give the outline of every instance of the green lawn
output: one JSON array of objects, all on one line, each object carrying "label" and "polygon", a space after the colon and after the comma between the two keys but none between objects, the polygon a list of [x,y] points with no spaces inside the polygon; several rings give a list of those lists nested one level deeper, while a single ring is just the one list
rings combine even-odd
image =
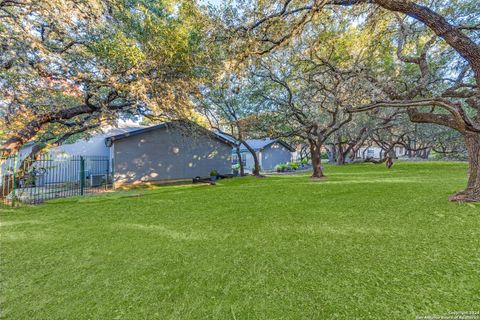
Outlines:
[{"label": "green lawn", "polygon": [[444,315],[452,311],[480,311],[480,206],[449,203],[446,198],[466,185],[466,165],[461,163],[398,163],[390,170],[371,164],[327,168],[328,181],[310,181],[307,175],[222,180],[217,186],[174,186],[105,194],[98,196],[57,200],[44,205],[13,210],[1,210],[1,316],[5,319],[348,319],[411,319],[424,315]]}]

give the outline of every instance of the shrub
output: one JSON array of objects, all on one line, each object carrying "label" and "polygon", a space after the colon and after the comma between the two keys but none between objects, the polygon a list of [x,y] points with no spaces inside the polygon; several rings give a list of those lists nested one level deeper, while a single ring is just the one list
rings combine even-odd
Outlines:
[{"label": "shrub", "polygon": [[218,171],[214,169],[212,169],[210,173],[210,176],[218,176]]},{"label": "shrub", "polygon": [[299,162],[304,165],[308,165],[309,164],[309,160],[307,159],[303,159]]},{"label": "shrub", "polygon": [[277,172],[285,172],[287,168],[287,165],[282,163],[281,164],[277,164],[275,168]]},{"label": "shrub", "polygon": [[294,162],[291,162],[286,165],[289,166],[291,169],[296,170],[299,168],[299,164]]},{"label": "shrub", "polygon": [[240,172],[240,164],[234,164],[236,165],[232,165],[232,169],[233,175],[238,176]]}]

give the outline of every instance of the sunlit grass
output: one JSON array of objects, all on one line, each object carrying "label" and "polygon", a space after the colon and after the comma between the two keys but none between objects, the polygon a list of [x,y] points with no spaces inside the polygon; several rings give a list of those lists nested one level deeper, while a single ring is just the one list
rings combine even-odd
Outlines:
[{"label": "sunlit grass", "polygon": [[80,198],[58,199],[42,206],[0,211],[1,253],[1,316],[6,319],[411,319],[423,315],[444,315],[450,311],[480,310],[480,206],[448,203],[447,196],[463,188],[466,182],[466,165],[462,163],[440,163],[399,163],[391,170],[371,164],[338,167],[326,165],[327,181],[311,181],[307,175],[273,176],[262,179],[248,177],[221,181],[216,185],[155,186]]}]

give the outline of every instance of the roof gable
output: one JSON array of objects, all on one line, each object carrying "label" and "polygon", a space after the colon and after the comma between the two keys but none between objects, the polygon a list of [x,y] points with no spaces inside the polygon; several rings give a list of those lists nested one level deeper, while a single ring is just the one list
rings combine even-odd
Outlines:
[{"label": "roof gable", "polygon": [[[292,147],[283,141],[279,139],[275,139],[267,138],[265,139],[256,139],[246,140],[245,142],[252,148],[256,151],[260,151],[265,149],[276,143],[279,143],[291,152],[295,151]],[[243,150],[247,150],[246,146],[242,143],[241,149]]]},{"label": "roof gable", "polygon": [[[264,138],[266,139],[251,139],[244,141],[256,151],[260,151],[274,144],[275,143],[279,143],[291,152],[295,152],[295,149],[281,139]],[[232,145],[238,145],[239,141],[230,135],[222,131],[216,130],[215,134],[219,136],[228,141]],[[241,144],[241,151],[245,151],[248,150],[244,144]]]},{"label": "roof gable", "polygon": [[194,130],[197,130],[214,138],[232,147],[232,142],[217,134],[195,123],[190,121],[177,120],[175,121],[167,122],[152,126],[138,129],[120,134],[115,135],[105,138],[105,145],[110,146],[116,141],[124,139],[144,133],[156,130],[166,129],[170,126],[180,126],[185,128],[189,127]]}]

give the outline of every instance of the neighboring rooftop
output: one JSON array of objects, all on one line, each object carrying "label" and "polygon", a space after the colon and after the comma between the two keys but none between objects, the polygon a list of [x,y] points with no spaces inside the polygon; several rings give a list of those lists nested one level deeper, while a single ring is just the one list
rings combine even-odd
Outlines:
[{"label": "neighboring rooftop", "polygon": [[[282,145],[290,151],[293,152],[294,150],[292,147],[283,141],[279,139],[275,139],[268,138],[264,139],[254,139],[246,140],[245,142],[252,148],[256,151],[260,151],[266,148],[275,143],[278,143]],[[242,143],[241,149],[242,151],[246,151],[247,150],[246,146]]]},{"label": "neighboring rooftop", "polygon": [[[282,145],[290,151],[292,152],[295,151],[292,147],[283,141],[279,139],[276,139],[267,138],[263,139],[250,139],[245,141],[246,143],[256,151],[260,151],[275,143],[278,143]],[[216,130],[216,134],[231,142],[231,143],[235,145],[239,142],[238,141],[226,133],[222,131]],[[246,151],[248,150],[244,144],[242,144],[241,147],[241,152]]]}]

